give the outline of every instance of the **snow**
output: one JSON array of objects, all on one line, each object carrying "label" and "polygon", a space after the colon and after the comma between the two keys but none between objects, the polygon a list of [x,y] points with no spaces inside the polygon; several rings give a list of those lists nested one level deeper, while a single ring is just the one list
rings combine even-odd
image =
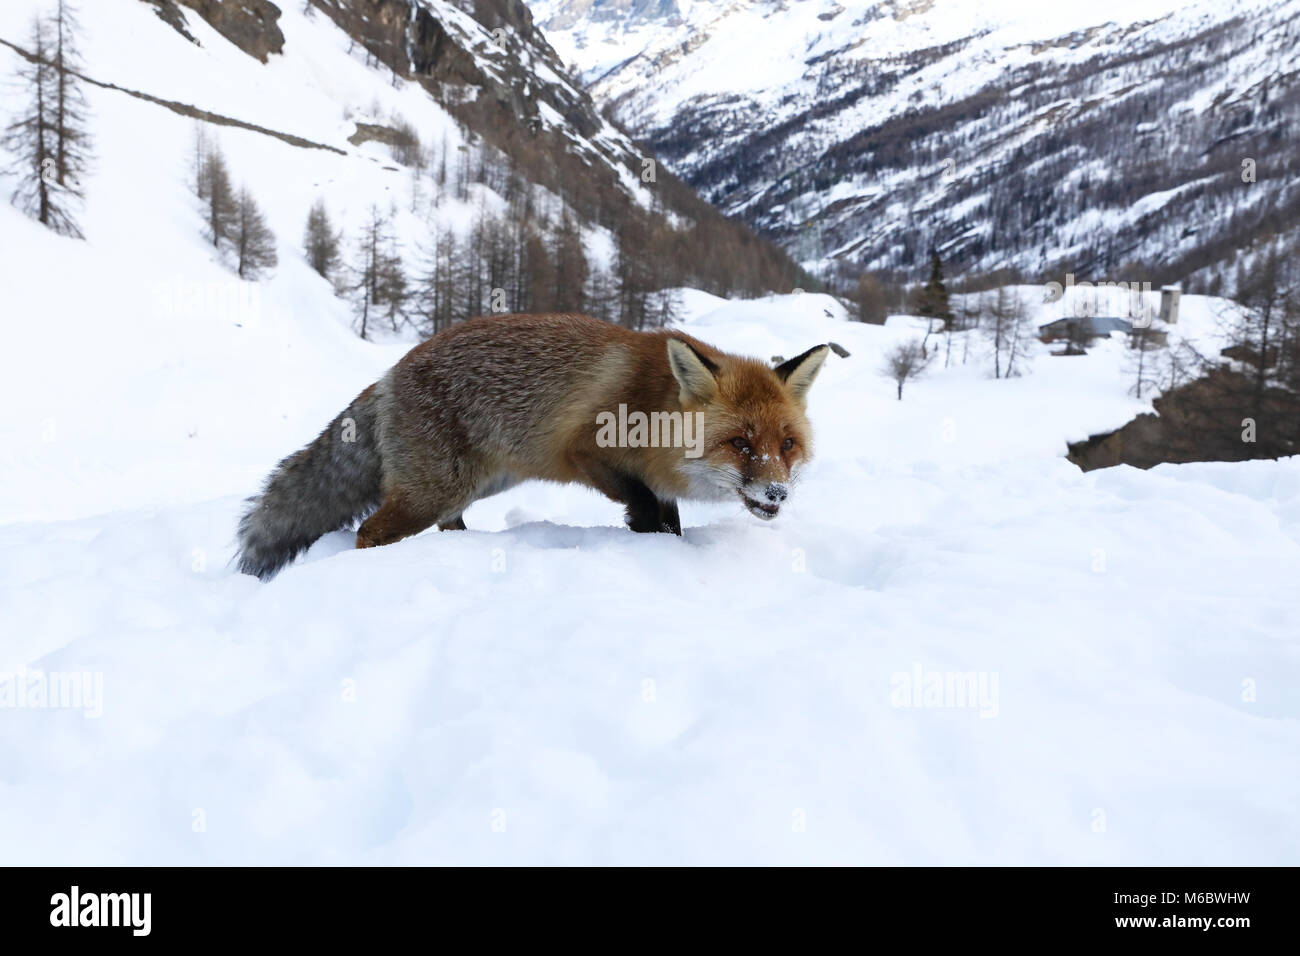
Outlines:
[{"label": "snow", "polygon": [[[530,0],[529,5],[556,51],[591,83],[599,99],[615,100],[631,94],[639,116],[661,122],[691,99],[746,95],[762,106],[774,108],[794,90],[811,97],[807,79],[809,66],[832,54],[838,61],[888,58],[970,38],[976,44],[963,51],[960,73],[923,71],[897,100],[909,103],[912,90],[946,94],[959,85],[973,86],[981,71],[992,77],[1005,68],[1008,56],[1023,61],[1038,55],[1030,46],[1056,37],[1064,47],[1074,31],[1159,21],[1178,9],[1187,21],[1203,19],[1212,6],[1204,1],[1184,9],[1166,0],[1107,0],[1101,3],[1044,5],[1023,0],[1004,0],[975,4],[962,0],[939,0],[882,4],[877,0],[817,0],[792,4],[777,1],[677,3],[681,17],[632,19],[579,17],[573,24],[557,18],[555,29],[547,26],[568,5],[565,0]],[[863,107],[878,117],[885,105],[875,97]],[[645,71],[656,70],[654,89],[644,88]],[[827,21],[820,17],[838,8],[840,13]],[[1235,7],[1266,0],[1238,0]]]},{"label": "snow", "polygon": [[[281,267],[253,293],[210,258],[185,184],[190,123],[119,93],[89,90],[98,153],[82,243],[58,238],[0,205],[0,309],[7,343],[0,426],[0,859],[9,864],[702,863],[1296,864],[1299,737],[1300,459],[1080,472],[1063,458],[1066,442],[1119,425],[1150,406],[1130,398],[1119,342],[1067,360],[1036,351],[1024,378],[994,382],[973,339],[969,356],[908,385],[901,403],[878,367],[891,344],[919,334],[915,319],[874,327],[847,321],[838,302],[812,293],[734,303],[686,289],[684,328],[712,344],[770,359],[834,340],[852,355],[830,358],[809,398],[818,454],[778,519],[762,524],[736,506],[683,503],[684,537],[628,533],[617,506],[584,489],[527,484],[469,509],[466,532],[430,532],[385,548],[356,552],[340,531],[268,584],[233,572],[229,564],[241,503],[278,459],[299,447],[411,344],[358,341],[342,304],[301,260],[295,237],[315,195],[358,213],[384,193],[387,174],[367,158],[303,150],[231,129],[220,133],[237,178],[250,181],[281,239]],[[1215,301],[1182,297],[1189,330],[1207,327]]]},{"label": "snow", "polygon": [[[275,308],[292,269],[265,285],[261,322],[248,327],[202,313],[178,329],[135,308],[152,277],[129,253],[55,239],[4,208],[0,224],[18,252],[4,285],[21,315],[34,315],[14,278],[56,256],[98,292],[98,310],[72,285],[42,299],[61,323],[56,345],[38,323],[16,323],[16,354],[46,359],[10,364],[2,393],[17,414],[4,434],[7,524],[0,528],[0,614],[7,623],[0,673],[99,675],[95,708],[7,707],[0,715],[0,843],[11,863],[1295,863],[1298,731],[1293,572],[1300,554],[1300,462],[1292,461],[1079,472],[1061,458],[1064,439],[1122,421],[1134,410],[1108,349],[1069,361],[1039,355],[1030,376],[997,383],[973,365],[932,373],[897,402],[875,366],[888,342],[916,333],[906,322],[878,328],[842,321],[830,300],[811,294],[735,304],[690,292],[688,330],[711,342],[765,356],[833,338],[853,354],[830,360],[811,397],[819,456],[781,519],[764,525],[728,506],[684,505],[685,538],[631,535],[613,505],[580,489],[527,485],[469,509],[469,533],[428,533],[381,550],[352,551],[348,534],[333,534],[269,585],[233,573],[227,564],[242,497],[401,350],[365,344],[312,309]],[[925,697],[925,686],[971,674],[985,698]]]}]

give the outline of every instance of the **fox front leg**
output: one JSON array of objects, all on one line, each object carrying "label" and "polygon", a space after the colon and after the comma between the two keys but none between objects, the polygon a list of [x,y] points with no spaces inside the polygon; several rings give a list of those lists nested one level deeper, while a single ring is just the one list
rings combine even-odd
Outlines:
[{"label": "fox front leg", "polygon": [[623,499],[626,505],[626,523],[632,531],[640,533],[662,532],[680,534],[680,520],[675,502],[662,502],[646,485],[634,479],[628,479],[625,484]]},{"label": "fox front leg", "polygon": [[635,495],[627,505],[626,518],[629,528],[636,532],[650,532],[671,533],[679,536],[682,534],[678,507],[675,501],[662,501],[643,485],[644,494]]},{"label": "fox front leg", "polygon": [[621,469],[610,466],[590,458],[580,459],[580,469],[587,483],[613,500],[625,505],[625,522],[633,532],[644,533],[659,532],[681,534],[680,520],[676,501],[661,501],[640,478]]},{"label": "fox front leg", "polygon": [[659,510],[660,530],[664,532],[681,536],[682,532],[678,506],[676,501],[661,501]]}]

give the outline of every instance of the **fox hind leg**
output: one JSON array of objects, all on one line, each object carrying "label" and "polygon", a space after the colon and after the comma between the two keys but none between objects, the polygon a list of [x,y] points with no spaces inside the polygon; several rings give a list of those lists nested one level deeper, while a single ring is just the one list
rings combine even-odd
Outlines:
[{"label": "fox hind leg", "polygon": [[438,517],[436,513],[431,515],[425,510],[414,506],[404,498],[389,493],[378,510],[363,522],[357,532],[356,547],[360,549],[385,545],[421,532],[435,523]]}]

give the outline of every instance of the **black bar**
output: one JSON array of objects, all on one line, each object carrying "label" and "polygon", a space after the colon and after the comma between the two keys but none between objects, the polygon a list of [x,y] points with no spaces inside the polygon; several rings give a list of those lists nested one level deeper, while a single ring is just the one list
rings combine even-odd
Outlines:
[{"label": "black bar", "polygon": [[[515,933],[532,934],[535,945],[559,938],[617,943],[682,940],[675,928],[694,922],[741,937],[845,930],[867,943],[900,935],[927,948],[935,942],[1126,940],[1181,946],[1202,941],[1219,947],[1291,937],[1295,924],[1295,871],[1275,868],[833,869],[793,873],[774,871],[617,870],[609,873],[572,869],[541,875],[534,872],[404,868],[9,868],[0,909],[6,943],[51,943],[72,936],[77,943],[140,941],[223,943],[279,941],[330,946],[421,932],[434,946],[452,927],[484,942]],[[117,916],[118,926],[52,925],[71,922],[73,886],[79,903],[77,921]]]}]

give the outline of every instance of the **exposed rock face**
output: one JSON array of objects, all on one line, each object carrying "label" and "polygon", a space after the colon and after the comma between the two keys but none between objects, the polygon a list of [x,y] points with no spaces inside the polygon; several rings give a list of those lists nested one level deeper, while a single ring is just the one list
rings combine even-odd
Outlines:
[{"label": "exposed rock face", "polygon": [[1182,463],[1200,461],[1241,461],[1292,455],[1300,451],[1300,395],[1272,387],[1258,400],[1248,379],[1227,369],[1217,369],[1204,377],[1167,393],[1152,402],[1157,414],[1144,413],[1115,431],[1091,436],[1088,440],[1070,444],[1067,458],[1085,471],[1123,464],[1145,469],[1163,463]]},{"label": "exposed rock face", "polygon": [[488,26],[507,25],[514,27],[526,39],[531,38],[533,31],[533,21],[531,13],[524,0],[474,0],[474,18]]},{"label": "exposed rock face", "polygon": [[314,4],[331,18],[377,60],[395,73],[447,82],[477,85],[484,82],[484,77],[471,55],[452,39],[443,23],[426,8],[409,0],[313,0]]},{"label": "exposed rock face", "polygon": [[356,130],[347,140],[354,145],[360,145],[367,142],[378,142],[391,146],[396,146],[408,141],[399,131],[387,126],[363,123],[356,123]]},{"label": "exposed rock face", "polygon": [[1084,471],[1124,464],[1146,469],[1169,459],[1170,445],[1166,435],[1166,424],[1155,414],[1145,412],[1115,431],[1090,436],[1086,441],[1069,444],[1068,459]]},{"label": "exposed rock face", "polygon": [[[177,0],[182,4],[194,10],[219,33],[246,53],[265,63],[270,54],[282,52],[284,37],[277,24],[281,14],[279,7],[267,0]],[[161,9],[159,15],[168,20]]]},{"label": "exposed rock face", "polygon": [[[538,84],[534,70],[541,65],[560,76],[565,70],[557,55],[535,29],[531,14],[522,0],[473,0],[472,18],[490,31],[503,27],[504,44],[498,49],[468,49],[474,39],[453,28],[427,7],[412,0],[311,0],[312,4],[331,18],[373,57],[396,74],[419,80],[437,99],[480,132],[485,125],[501,125],[500,120],[484,115],[474,116],[471,101],[481,111],[489,102],[512,117],[508,125],[529,128],[538,118],[540,101],[558,111],[578,134],[589,137],[600,128],[600,119],[589,97],[566,83]],[[456,88],[473,89],[468,97],[458,97]],[[479,89],[487,93],[486,102],[478,93]]]},{"label": "exposed rock face", "polygon": [[184,16],[173,0],[143,0],[154,7],[158,17],[191,42],[198,44],[196,38],[190,33]]}]

